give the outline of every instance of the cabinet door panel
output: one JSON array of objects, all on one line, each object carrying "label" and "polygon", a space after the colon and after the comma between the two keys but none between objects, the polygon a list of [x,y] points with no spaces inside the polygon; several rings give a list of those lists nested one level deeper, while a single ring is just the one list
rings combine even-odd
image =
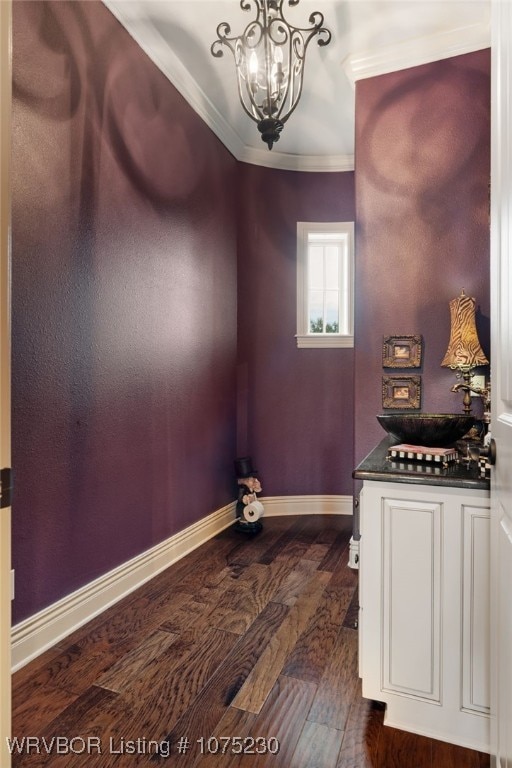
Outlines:
[{"label": "cabinet door panel", "polygon": [[383,591],[383,632],[382,643],[383,665],[382,689],[440,702],[441,630],[441,526],[442,504],[384,498],[382,507],[383,523],[382,577]]},{"label": "cabinet door panel", "polygon": [[490,560],[489,556],[490,538],[490,525],[489,510],[479,507],[464,505],[463,510],[463,597],[462,677],[462,705],[464,709],[488,713],[490,708],[490,677],[489,673],[490,635],[489,631],[490,621]]}]

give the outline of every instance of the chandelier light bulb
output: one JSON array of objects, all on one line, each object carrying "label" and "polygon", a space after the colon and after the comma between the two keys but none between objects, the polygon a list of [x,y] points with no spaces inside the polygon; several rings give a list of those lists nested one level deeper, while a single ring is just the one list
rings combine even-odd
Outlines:
[{"label": "chandelier light bulb", "polygon": [[252,76],[253,76],[255,80],[258,72],[258,61],[256,53],[253,51],[250,57],[249,62],[249,71],[251,75]]}]

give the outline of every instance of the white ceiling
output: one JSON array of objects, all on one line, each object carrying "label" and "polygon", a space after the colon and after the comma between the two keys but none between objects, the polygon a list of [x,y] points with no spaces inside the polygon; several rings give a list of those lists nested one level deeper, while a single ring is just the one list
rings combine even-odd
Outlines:
[{"label": "white ceiling", "polygon": [[322,48],[311,42],[306,58],[303,92],[299,105],[284,127],[278,144],[270,152],[262,141],[255,123],[243,112],[238,99],[233,59],[229,51],[218,60],[209,53],[218,24],[224,20],[230,23],[233,34],[240,34],[256,13],[241,11],[239,0],[104,0],[105,4],[235,156],[239,160],[272,167],[307,170],[348,170],[353,168],[354,142],[354,85],[356,80],[484,48],[490,45],[490,0],[300,0],[298,6],[289,8],[287,0],[283,3],[283,14],[294,26],[307,27],[310,13],[318,10],[324,14],[324,24],[332,33],[331,44]]}]

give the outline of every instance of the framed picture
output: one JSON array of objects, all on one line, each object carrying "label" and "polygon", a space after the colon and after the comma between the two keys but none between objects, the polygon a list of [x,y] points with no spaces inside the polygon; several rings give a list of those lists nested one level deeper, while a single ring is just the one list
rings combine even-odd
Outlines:
[{"label": "framed picture", "polygon": [[421,378],[418,374],[414,376],[382,376],[382,404],[384,409],[416,409],[420,408],[421,402]]},{"label": "framed picture", "polygon": [[405,336],[387,336],[383,337],[383,367],[394,368],[418,368],[421,366],[422,344],[422,335],[407,335]]}]

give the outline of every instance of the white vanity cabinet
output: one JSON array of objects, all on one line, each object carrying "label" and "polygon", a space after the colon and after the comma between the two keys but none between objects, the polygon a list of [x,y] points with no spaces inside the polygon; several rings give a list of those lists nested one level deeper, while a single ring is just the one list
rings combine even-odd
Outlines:
[{"label": "white vanity cabinet", "polygon": [[360,650],[359,663],[365,697],[387,703],[385,724],[478,750],[489,751],[489,594],[489,491],[435,485],[430,483],[384,482],[366,480],[363,486],[360,505]]}]

